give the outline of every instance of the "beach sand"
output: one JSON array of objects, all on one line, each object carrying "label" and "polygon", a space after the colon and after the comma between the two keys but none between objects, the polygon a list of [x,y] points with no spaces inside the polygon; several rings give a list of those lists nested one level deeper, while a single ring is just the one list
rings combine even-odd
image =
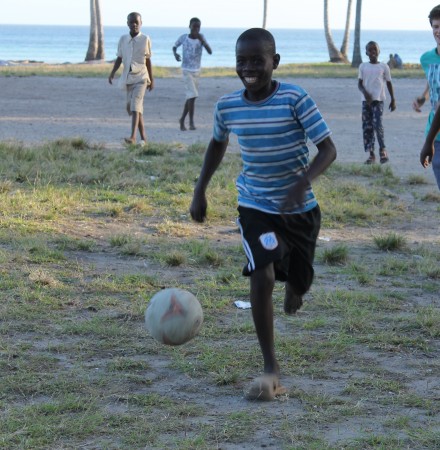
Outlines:
[{"label": "beach sand", "polygon": [[[29,77],[0,77],[0,89],[2,96],[0,107],[0,141],[16,140],[28,145],[61,138],[82,137],[91,142],[103,144],[106,148],[116,150],[123,147],[123,138],[129,135],[130,121],[124,106],[124,92],[102,78],[48,77],[33,76]],[[235,77],[217,78],[200,79],[200,96],[197,101],[195,118],[197,130],[180,132],[178,121],[184,102],[183,83],[180,78],[159,78],[155,80],[155,90],[146,94],[144,113],[149,140],[155,142],[173,142],[188,145],[195,143],[208,143],[211,136],[213,108],[218,97],[242,87],[240,81]],[[362,144],[361,117],[361,101],[356,79],[283,78],[283,81],[295,83],[305,88],[316,101],[333,133],[333,138],[338,148],[338,162],[361,163],[366,159]],[[387,108],[384,114],[385,136],[390,158],[390,165],[395,175],[403,177],[414,175],[424,176],[429,184],[436,184],[431,168],[424,170],[419,163],[419,154],[424,138],[424,131],[428,110],[426,106],[421,114],[412,110],[412,99],[423,91],[425,79],[393,79],[397,108],[392,114]],[[232,138],[230,147],[232,151],[237,149],[236,139]]]}]

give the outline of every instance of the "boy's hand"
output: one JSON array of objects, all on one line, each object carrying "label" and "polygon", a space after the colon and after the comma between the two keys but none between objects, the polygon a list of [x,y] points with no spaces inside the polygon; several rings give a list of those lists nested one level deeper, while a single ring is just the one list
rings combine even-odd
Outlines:
[{"label": "boy's hand", "polygon": [[431,164],[434,153],[434,146],[433,144],[425,143],[421,151],[420,156],[420,161],[423,167],[426,168]]},{"label": "boy's hand", "polygon": [[176,61],[180,62],[181,60],[181,56],[176,52],[174,52],[174,54]]},{"label": "boy's hand", "polygon": [[147,90],[149,91],[153,90],[154,86],[154,80],[152,80],[154,79],[150,80],[150,82],[147,86]]},{"label": "boy's hand", "polygon": [[110,83],[111,85],[114,77],[114,74],[110,74],[108,78],[109,85]]},{"label": "boy's hand", "polygon": [[393,100],[395,99],[391,100],[389,107],[389,109],[391,112],[395,110],[396,108],[395,100]]},{"label": "boy's hand", "polygon": [[307,179],[307,178],[303,176],[291,187],[282,205],[282,211],[285,212],[289,210],[291,211],[294,207],[300,207],[304,202],[306,189],[308,188],[310,184]]},{"label": "boy's hand", "polygon": [[425,99],[426,100],[424,96],[419,96],[421,97],[417,97],[413,102],[413,109],[417,112],[421,112],[421,106],[425,103]]},{"label": "boy's hand", "polygon": [[190,208],[190,213],[193,220],[197,222],[201,223],[206,219],[207,204],[206,195],[203,193],[199,193],[195,191],[192,202]]}]

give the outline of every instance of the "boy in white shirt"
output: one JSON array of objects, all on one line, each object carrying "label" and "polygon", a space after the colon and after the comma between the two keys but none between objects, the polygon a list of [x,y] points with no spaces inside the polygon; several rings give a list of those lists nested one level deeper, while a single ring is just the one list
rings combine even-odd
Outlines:
[{"label": "boy in white shirt", "polygon": [[[176,42],[173,48],[173,51],[176,61],[183,61],[181,66],[185,85],[185,89],[186,99],[182,115],[179,121],[181,131],[187,130],[184,123],[187,115],[189,115],[189,130],[196,130],[194,122],[195,101],[198,96],[198,82],[200,74],[202,51],[204,47],[208,53],[212,55],[212,51],[203,34],[200,33],[201,21],[197,18],[192,18],[189,25],[190,33],[181,35]],[[177,48],[182,45],[183,52],[183,59],[177,52]]]},{"label": "boy in white shirt", "polygon": [[115,74],[122,63],[124,67],[123,72],[119,80],[119,86],[127,92],[127,112],[132,118],[131,134],[129,138],[124,138],[127,144],[136,144],[136,132],[139,130],[142,146],[146,145],[147,140],[145,131],[143,113],[143,102],[146,89],[150,91],[153,89],[153,79],[151,59],[151,41],[149,36],[142,34],[140,30],[142,25],[141,15],[136,12],[131,12],[127,18],[127,25],[130,29],[130,33],[122,36],[119,41],[117,53],[117,58],[108,79],[111,85]]},{"label": "boy in white shirt", "polygon": [[375,41],[370,41],[366,46],[366,53],[369,58],[369,62],[363,63],[359,66],[358,87],[363,95],[362,108],[362,122],[364,150],[369,153],[369,158],[364,162],[367,164],[372,164],[376,162],[374,150],[376,133],[379,146],[380,163],[383,164],[389,161],[384,138],[384,131],[382,120],[384,105],[384,101],[386,100],[385,85],[387,86],[391,99],[389,107],[390,111],[394,111],[396,107],[390,70],[387,64],[378,61],[378,57],[380,53],[379,45]]}]

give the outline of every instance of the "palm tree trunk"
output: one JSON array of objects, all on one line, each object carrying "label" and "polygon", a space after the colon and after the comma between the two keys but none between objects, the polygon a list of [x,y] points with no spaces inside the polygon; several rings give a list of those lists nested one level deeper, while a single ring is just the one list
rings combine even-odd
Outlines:
[{"label": "palm tree trunk", "polygon": [[360,48],[361,21],[362,0],[357,0],[356,7],[355,33],[354,47],[353,54],[352,62],[351,67],[358,67],[362,62],[362,58]]},{"label": "palm tree trunk", "polygon": [[325,36],[327,44],[330,60],[330,62],[338,63],[339,62],[346,62],[346,58],[342,54],[337,48],[334,43],[331,32],[329,24],[328,4],[328,0],[324,0],[324,26]]},{"label": "palm tree trunk", "polygon": [[90,31],[89,44],[86,56],[84,61],[91,61],[102,60],[105,58],[104,45],[104,39],[103,26],[101,16],[100,0],[90,0]]},{"label": "palm tree trunk", "polygon": [[105,60],[104,37],[103,25],[102,21],[101,14],[100,0],[95,0],[96,7],[97,29],[98,35],[97,37],[98,41],[96,57],[96,60]]},{"label": "palm tree trunk", "polygon": [[341,47],[341,52],[344,57],[348,60],[348,52],[350,33],[350,26],[351,16],[352,6],[353,0],[348,0],[347,9],[345,28],[343,40]]},{"label": "palm tree trunk", "polygon": [[264,0],[263,7],[263,23],[262,27],[265,29],[266,29],[267,17],[267,4],[268,0]]},{"label": "palm tree trunk", "polygon": [[89,44],[86,56],[84,61],[90,61],[95,60],[98,44],[97,20],[96,15],[96,4],[95,0],[90,0],[90,29]]}]

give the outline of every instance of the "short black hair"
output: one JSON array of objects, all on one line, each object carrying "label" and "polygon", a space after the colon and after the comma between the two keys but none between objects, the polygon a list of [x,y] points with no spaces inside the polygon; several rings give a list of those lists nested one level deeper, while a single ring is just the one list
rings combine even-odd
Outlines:
[{"label": "short black hair", "polygon": [[194,17],[190,19],[189,26],[193,25],[191,24],[195,22],[200,22],[201,24],[201,20],[199,18],[195,17]]},{"label": "short black hair", "polygon": [[370,41],[366,44],[365,49],[367,50],[369,46],[373,46],[372,45],[376,46],[379,51],[380,51],[380,47],[379,44],[375,41]]},{"label": "short black hair", "polygon": [[135,16],[139,17],[142,21],[142,17],[140,13],[136,12],[131,12],[129,15],[128,13],[127,20],[131,19],[130,18],[130,17]]},{"label": "short black hair", "polygon": [[245,31],[238,37],[236,45],[240,42],[247,41],[259,41],[263,43],[267,48],[269,50],[275,54],[276,52],[276,47],[275,40],[273,36],[270,32],[263,28],[252,28]]},{"label": "short black hair", "polygon": [[440,19],[440,5],[437,5],[431,10],[428,17],[430,21],[431,26],[434,19]]}]

